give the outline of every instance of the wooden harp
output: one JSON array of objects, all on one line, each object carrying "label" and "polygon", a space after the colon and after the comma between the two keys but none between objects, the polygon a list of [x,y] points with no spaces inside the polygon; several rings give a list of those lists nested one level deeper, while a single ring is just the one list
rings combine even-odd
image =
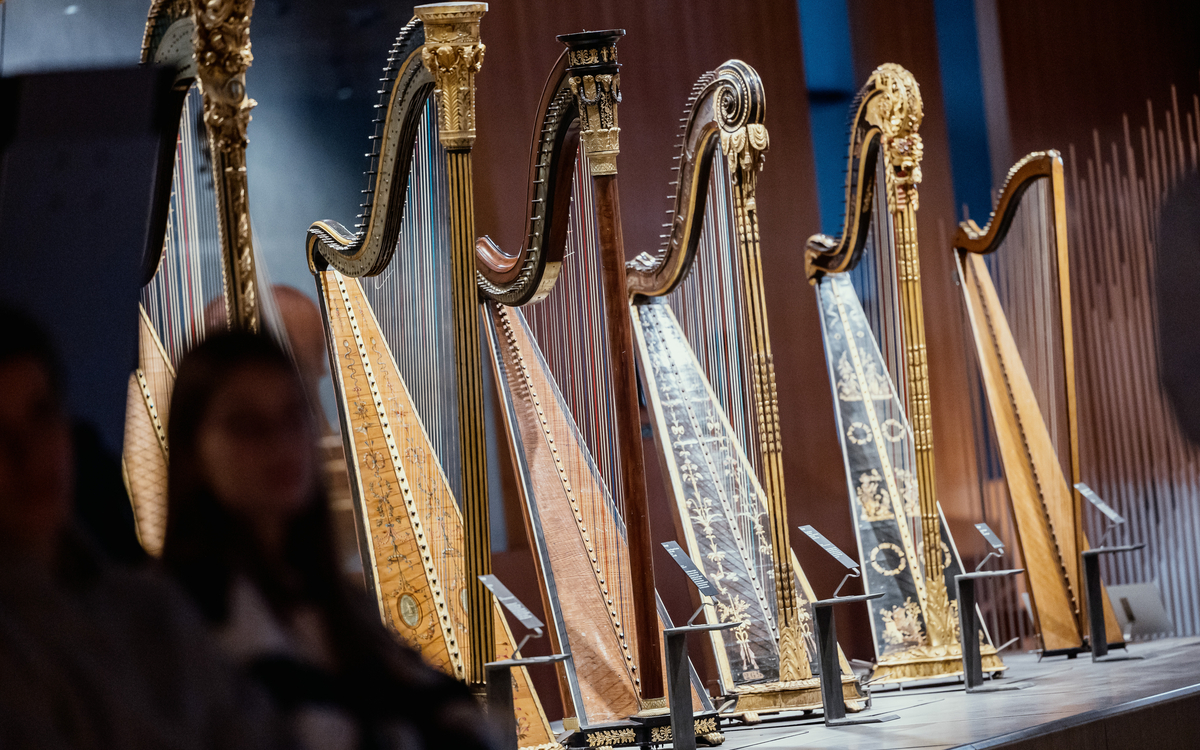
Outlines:
[{"label": "wooden harp", "polygon": [[[419,6],[392,46],[384,72],[366,172],[366,196],[353,231],[334,221],[315,222],[308,232],[307,251],[323,310],[364,569],[386,625],[440,669],[460,679],[480,684],[485,662],[512,657],[515,644],[499,606],[476,580],[490,569],[483,397],[470,166],[474,134],[474,77],[484,57],[478,29],[487,5],[480,3]],[[521,748],[556,747],[555,737],[525,669],[514,669],[514,701]]]},{"label": "wooden harp", "polygon": [[[812,591],[790,548],[774,375],[762,284],[755,188],[768,145],[763,84],[755,70],[740,60],[731,60],[699,78],[683,113],[668,232],[657,254],[643,253],[628,264],[628,285],[642,377],[664,476],[668,477],[677,531],[690,556],[722,594],[705,609],[710,622],[742,621],[740,628],[710,633],[722,694],[738,698],[737,711],[747,713],[820,708],[820,690],[810,665],[815,657],[811,620]],[[844,663],[844,697],[853,708],[861,708],[865,699],[849,666]]]},{"label": "wooden harp", "polygon": [[[954,675],[963,671],[953,580],[962,567],[937,501],[916,225],[922,144],[918,131],[923,113],[918,84],[907,70],[892,63],[877,67],[855,99],[852,110],[846,191],[847,207],[841,236],[815,235],[808,240],[805,256],[806,274],[817,290],[826,355],[866,591],[885,594],[868,604],[876,651],[875,681],[890,682]],[[992,673],[1004,668],[984,632],[983,669]]]},{"label": "wooden harp", "polygon": [[251,239],[245,168],[246,128],[254,102],[246,95],[245,74],[250,62],[249,24],[252,2],[240,0],[209,4],[190,0],[155,0],[150,9],[143,42],[142,63],[175,67],[177,88],[186,92],[175,155],[169,216],[160,252],[147,256],[140,309],[139,361],[129,386],[122,468],[134,510],[139,538],[151,555],[160,553],[165,533],[167,460],[166,424],[175,365],[210,330],[230,327],[257,331],[276,314],[269,292],[262,282]]},{"label": "wooden harp", "polygon": [[[1072,487],[1081,480],[1063,161],[1058,151],[1030,153],[1011,168],[988,225],[982,229],[971,220],[962,222],[954,239],[960,282],[976,347],[997,446],[1001,459],[1035,625],[1045,654],[1084,650],[1088,636],[1080,553],[1088,548],[1081,520],[1081,497]],[[1105,593],[1106,639],[1122,644],[1123,637]]]},{"label": "wooden harp", "polygon": [[[487,237],[476,243],[480,290],[490,299],[484,305],[502,411],[554,649],[573,657],[559,668],[559,681],[571,745],[629,745],[660,741],[664,731],[661,652],[655,639],[668,618],[652,588],[640,591],[636,576],[650,574],[648,541],[637,537],[639,501],[644,503],[644,478],[639,464],[641,447],[631,359],[623,361],[615,343],[630,337],[624,278],[616,286],[613,271],[624,273],[616,189],[618,75],[615,43],[623,31],[581,33],[561,38],[568,46],[544,88],[541,119],[533,140],[525,241],[517,252],[507,253]],[[694,730],[699,735],[717,732],[713,706],[693,673]],[[648,606],[638,595],[651,594]]]}]

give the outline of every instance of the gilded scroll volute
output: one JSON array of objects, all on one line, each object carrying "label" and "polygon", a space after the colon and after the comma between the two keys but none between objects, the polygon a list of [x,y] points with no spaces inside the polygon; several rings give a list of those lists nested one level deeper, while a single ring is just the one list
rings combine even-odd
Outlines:
[{"label": "gilded scroll volute", "polygon": [[475,110],[475,76],[481,69],[486,47],[480,41],[480,20],[489,8],[486,3],[463,2],[418,6],[414,10],[424,25],[425,42],[422,52],[422,61],[436,82],[435,94],[439,116],[439,139],[444,148],[453,151],[469,150],[473,145],[476,135]]},{"label": "gilded scroll volute", "polygon": [[917,186],[921,181],[920,163],[923,153],[923,143],[918,131],[923,118],[923,106],[918,84],[911,73],[897,64],[887,63],[875,69],[867,85],[872,86],[879,92],[871,98],[867,110],[867,120],[882,132],[881,148],[888,167],[887,193],[889,209],[892,213],[910,203],[914,211],[918,208]]},{"label": "gilded scroll volute", "polygon": [[592,176],[617,174],[616,158],[619,153],[618,105],[621,99],[616,43],[625,34],[624,29],[562,35],[557,38],[568,46],[568,82],[577,102],[579,113],[580,138],[589,161]]}]

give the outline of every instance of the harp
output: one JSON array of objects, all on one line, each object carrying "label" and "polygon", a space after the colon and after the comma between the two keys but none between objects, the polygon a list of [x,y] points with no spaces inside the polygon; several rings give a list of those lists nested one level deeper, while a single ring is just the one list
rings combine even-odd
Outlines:
[{"label": "harp", "polygon": [[[821,696],[809,663],[815,658],[810,603],[816,599],[790,548],[775,386],[759,255],[755,185],[769,142],[764,124],[765,95],[759,75],[746,63],[733,59],[697,80],[681,121],[670,228],[657,255],[643,253],[628,265],[628,286],[643,383],[654,428],[659,459],[669,480],[677,528],[690,556],[722,593],[705,612],[712,622],[741,621],[739,628],[710,633],[722,694],[738,698],[738,711],[753,712],[820,708]],[[844,664],[844,697],[857,709],[865,699],[848,664]]]},{"label": "harp", "polygon": [[[475,138],[474,81],[485,51],[478,34],[485,3],[424,5],[398,35],[384,69],[359,220],[353,231],[334,221],[315,222],[308,232],[307,251],[324,316],[364,569],[386,625],[443,671],[474,684],[483,682],[483,664],[513,654],[512,637],[499,606],[476,581],[490,569],[479,314],[474,270],[471,150]],[[555,738],[524,668],[512,672],[520,746],[555,747]]]},{"label": "harp", "polygon": [[245,72],[250,63],[249,27],[252,2],[242,0],[202,3],[189,0],[157,0],[151,5],[143,42],[142,63],[175,66],[178,87],[186,92],[175,157],[169,215],[160,253],[148,256],[140,309],[139,361],[129,385],[123,467],[142,545],[153,554],[160,552],[166,524],[166,476],[168,452],[165,425],[175,368],[183,354],[215,325],[258,330],[269,300],[264,300],[250,235],[245,168],[246,128],[254,102],[246,96]]},{"label": "harp", "polygon": [[[545,86],[532,153],[526,239],[516,253],[506,253],[486,236],[477,242],[477,263],[494,366],[515,471],[554,647],[571,655],[558,674],[571,745],[629,745],[661,742],[669,736],[664,707],[659,631],[669,621],[653,590],[632,344],[616,186],[618,76],[615,44],[623,31],[577,33],[560,38],[568,47]],[[699,735],[717,732],[711,703],[693,674],[694,730]]]},{"label": "harp", "polygon": [[[1012,167],[988,225],[981,230],[973,221],[962,222],[954,240],[958,272],[975,343],[997,445],[1003,466],[1037,632],[1045,653],[1076,652],[1086,647],[1087,630],[1080,553],[1088,547],[1081,520],[1081,497],[1072,487],[1081,480],[1064,172],[1059,152],[1032,152]],[[1106,639],[1115,643],[1124,641],[1105,594]]]},{"label": "harp", "polygon": [[[961,674],[961,644],[953,595],[953,577],[962,569],[936,498],[928,379],[915,219],[920,178],[922,104],[917,84],[908,70],[887,63],[873,72],[853,103],[846,193],[847,208],[841,237],[816,235],[808,239],[805,256],[806,274],[817,290],[826,354],[866,590],[885,594],[868,604],[877,657],[875,679],[886,682]],[[983,670],[993,672],[1005,668],[983,632],[965,636],[983,638]]]}]

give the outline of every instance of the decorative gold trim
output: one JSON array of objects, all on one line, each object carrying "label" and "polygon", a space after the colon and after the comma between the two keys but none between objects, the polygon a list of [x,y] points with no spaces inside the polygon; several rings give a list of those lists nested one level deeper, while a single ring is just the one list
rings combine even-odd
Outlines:
[{"label": "decorative gold trim", "polygon": [[626,745],[633,744],[637,738],[634,728],[624,728],[584,733],[588,747],[597,748],[611,747],[617,745]]},{"label": "decorative gold trim", "polygon": [[203,94],[204,116],[212,154],[219,217],[218,226],[224,257],[227,315],[231,328],[258,332],[260,326],[260,309],[248,207],[245,152],[250,111],[257,103],[246,95],[245,74],[252,61],[249,31],[253,0],[194,0],[194,43],[197,72]]},{"label": "decorative gold trim", "polygon": [[621,100],[619,69],[617,58],[616,43],[625,31],[587,32],[558,37],[568,45],[568,83],[578,105],[581,143],[588,158],[592,176],[617,174],[616,158],[620,151],[618,117],[618,105]]},{"label": "decorative gold trim", "polygon": [[486,3],[461,2],[418,6],[413,10],[425,26],[425,44],[422,50],[422,62],[432,75],[436,83],[435,95],[438,104],[439,118],[438,136],[443,147],[451,151],[470,150],[476,138],[475,110],[475,76],[481,69],[486,47],[480,41],[480,20],[489,8]]}]

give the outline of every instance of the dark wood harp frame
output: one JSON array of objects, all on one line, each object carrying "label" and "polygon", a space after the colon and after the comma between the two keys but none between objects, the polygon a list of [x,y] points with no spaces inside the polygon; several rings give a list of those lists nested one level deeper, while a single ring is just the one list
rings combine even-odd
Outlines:
[{"label": "dark wood harp frame", "polygon": [[[500,394],[513,448],[514,467],[525,506],[524,516],[541,583],[551,642],[565,652],[569,649],[570,618],[583,616],[577,607],[573,615],[564,615],[565,603],[578,594],[560,589],[544,524],[557,522],[543,514],[567,511],[537,502],[535,484],[544,487],[549,498],[558,492],[541,484],[549,469],[544,462],[536,465],[518,453],[538,454],[543,437],[556,446],[553,419],[544,436],[524,423],[514,400],[532,396],[534,408],[553,410],[552,383],[541,383],[542,369],[528,349],[525,330],[504,306],[516,307],[544,300],[559,279],[566,249],[573,188],[581,143],[590,168],[594,205],[576,205],[576,212],[596,213],[605,316],[591,323],[603,326],[607,333],[618,435],[640,434],[631,345],[618,356],[613,343],[632,338],[626,300],[623,251],[616,188],[616,106],[620,99],[615,43],[624,31],[582,33],[559,38],[569,46],[556,64],[544,88],[532,145],[525,236],[520,251],[508,254],[487,236],[476,241],[477,282],[496,325],[489,328],[498,367],[496,379],[528,384]],[[569,730],[579,730],[568,742],[615,745],[657,741],[664,729],[651,717],[629,724],[609,721],[610,705],[599,719],[588,707],[589,695],[599,695],[597,686],[580,687],[591,678],[578,671],[591,666],[573,661],[559,666],[559,680]],[[634,681],[637,709],[653,712],[663,699],[658,629],[665,612],[654,593],[651,566],[630,572],[634,587],[631,600],[636,631],[637,677]],[[615,512],[611,521],[634,561],[649,557],[648,540],[637,540],[639,525],[648,533],[630,496],[645,495],[639,440],[624,440],[619,455],[626,501],[625,516]],[[717,728],[704,698],[694,726],[697,734],[712,734]],[[559,433],[557,452],[575,450],[573,438]],[[571,484],[562,473],[566,498],[575,506]],[[578,505],[575,510],[580,533],[587,535]],[[602,562],[594,572],[603,587]],[[644,575],[640,597],[635,579]],[[693,673],[693,688],[703,690]],[[628,387],[622,395],[620,384],[627,379]]]},{"label": "dark wood harp frame", "polygon": [[[970,323],[1009,486],[1010,507],[1016,524],[1035,626],[1045,653],[1073,653],[1087,648],[1088,620],[1082,606],[1083,584],[1079,553],[1089,548],[1082,521],[1082,496],[1073,486],[1082,480],[1076,393],[1064,168],[1061,153],[1052,150],[1027,154],[1010,169],[992,215],[984,229],[969,219],[961,223],[953,241],[959,278]],[[998,251],[1008,235],[1026,191],[1039,180],[1049,180],[1056,266],[1057,318],[1062,331],[1058,355],[1062,357],[1061,388],[1064,395],[1070,468],[1069,487],[1032,389],[983,256]],[[1105,592],[1106,632],[1116,634],[1113,644],[1124,642]],[[1060,505],[1064,489],[1070,499],[1067,517],[1049,495],[1057,493]],[[1063,528],[1055,528],[1055,521],[1067,521],[1070,546],[1064,552]]]},{"label": "dark wood harp frame", "polygon": [[[633,311],[650,298],[665,297],[678,287],[693,269],[707,210],[709,182],[719,152],[730,178],[738,248],[741,262],[746,322],[755,406],[754,431],[763,459],[762,484],[767,501],[775,590],[776,621],[779,634],[780,667],[778,680],[741,688],[735,686],[723,659],[717,656],[723,682],[739,700],[738,710],[753,713],[802,708],[819,708],[822,700],[807,657],[804,634],[811,631],[794,586],[778,586],[779,581],[806,582],[790,548],[776,387],[764,295],[755,197],[757,174],[763,167],[769,139],[765,125],[765,91],[756,70],[736,58],[703,75],[697,82],[683,114],[678,158],[674,173],[675,195],[667,234],[657,255],[643,253],[627,264],[627,287]],[[864,697],[852,672],[845,664],[845,698],[856,710]],[[670,438],[655,430],[656,442],[667,476],[675,462],[666,459]],[[674,513],[678,534],[689,539],[677,504]],[[711,640],[718,652],[723,652],[722,633],[712,633]],[[643,344],[643,374],[650,367]]]}]

